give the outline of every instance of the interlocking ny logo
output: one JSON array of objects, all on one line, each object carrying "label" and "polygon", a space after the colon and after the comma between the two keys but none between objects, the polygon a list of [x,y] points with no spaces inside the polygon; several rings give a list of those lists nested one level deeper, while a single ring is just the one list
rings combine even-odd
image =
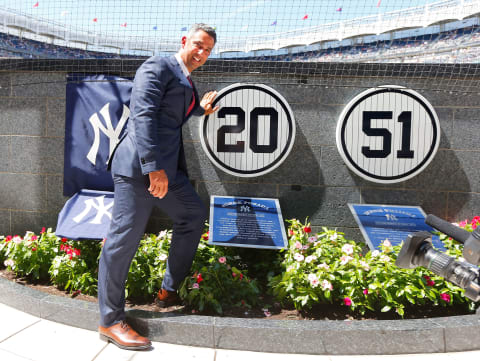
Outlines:
[{"label": "interlocking ny logo", "polygon": [[105,121],[106,126],[104,126],[96,112],[88,119],[93,128],[94,132],[94,141],[87,155],[87,159],[94,165],[96,164],[96,159],[100,144],[100,130],[109,138],[109,158],[119,141],[120,134],[130,114],[129,108],[123,103],[123,110],[122,115],[118,123],[116,128],[113,127],[109,110],[110,103],[106,103],[99,112]]},{"label": "interlocking ny logo", "polygon": [[88,199],[89,200],[84,201],[85,205],[85,209],[79,214],[75,217],[73,219],[74,222],[79,223],[83,220],[84,217],[88,215],[93,208],[97,210],[97,213],[94,219],[88,223],[95,224],[101,224],[102,219],[105,214],[111,220],[112,216],[109,210],[113,205],[113,201],[110,203],[105,205],[104,199],[105,195],[97,197]]}]

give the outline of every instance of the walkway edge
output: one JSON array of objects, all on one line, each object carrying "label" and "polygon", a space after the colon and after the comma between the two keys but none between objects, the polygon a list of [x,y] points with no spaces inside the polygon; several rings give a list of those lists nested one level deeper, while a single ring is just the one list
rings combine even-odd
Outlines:
[{"label": "walkway edge", "polygon": [[[313,354],[324,355],[375,355],[432,353],[480,350],[480,315],[457,316],[449,317],[411,320],[325,321],[245,319],[202,316],[187,316],[130,309],[127,313],[128,320],[134,328],[154,341],[177,344],[203,347],[264,352]],[[44,319],[90,330],[96,330],[99,317],[98,304],[47,294],[2,278],[0,278],[0,303]]]}]

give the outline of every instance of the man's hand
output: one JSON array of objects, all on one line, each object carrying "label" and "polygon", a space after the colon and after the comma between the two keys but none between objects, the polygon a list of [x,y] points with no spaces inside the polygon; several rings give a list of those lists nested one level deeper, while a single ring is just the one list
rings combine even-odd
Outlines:
[{"label": "man's hand", "polygon": [[217,91],[210,91],[205,94],[200,102],[200,104],[205,110],[205,115],[209,115],[213,113],[219,109],[219,108],[218,104],[215,108],[212,108],[212,104],[217,95]]},{"label": "man's hand", "polygon": [[161,199],[164,198],[168,191],[168,178],[164,170],[153,171],[149,173],[150,186],[149,186],[148,190],[153,196]]}]

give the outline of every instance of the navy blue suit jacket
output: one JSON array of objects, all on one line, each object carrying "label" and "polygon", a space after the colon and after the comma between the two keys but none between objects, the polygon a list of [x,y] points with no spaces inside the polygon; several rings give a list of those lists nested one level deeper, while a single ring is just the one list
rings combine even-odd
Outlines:
[{"label": "navy blue suit jacket", "polygon": [[[200,100],[196,89],[190,85],[175,57],[163,57],[155,56],[146,60],[139,68],[136,73],[133,85],[130,104],[130,117],[127,123],[126,133],[117,146],[111,157],[110,166],[112,173],[129,177],[142,177],[153,171],[164,169],[171,184],[175,181],[178,168],[187,173],[182,138],[182,126],[192,114],[203,115],[205,110],[200,106]],[[195,96],[195,105],[188,117],[186,114],[192,99],[192,92]]]}]

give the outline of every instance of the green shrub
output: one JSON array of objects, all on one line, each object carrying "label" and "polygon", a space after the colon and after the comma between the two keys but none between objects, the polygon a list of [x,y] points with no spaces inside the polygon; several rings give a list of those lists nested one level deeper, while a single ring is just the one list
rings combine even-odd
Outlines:
[{"label": "green shrub", "polygon": [[387,239],[383,242],[382,251],[369,251],[363,256],[361,246],[353,241],[345,239],[342,233],[323,228],[323,232],[314,235],[307,232],[310,227],[292,219],[289,231],[289,248],[284,252],[283,272],[270,280],[270,285],[276,298],[283,304],[292,304],[297,310],[310,309],[315,305],[325,303],[342,304],[363,314],[368,310],[385,312],[393,310],[403,317],[406,304],[445,306],[460,303],[473,310],[474,304],[464,297],[464,291],[423,268],[407,270],[396,267],[395,262],[400,246],[393,247]]}]

